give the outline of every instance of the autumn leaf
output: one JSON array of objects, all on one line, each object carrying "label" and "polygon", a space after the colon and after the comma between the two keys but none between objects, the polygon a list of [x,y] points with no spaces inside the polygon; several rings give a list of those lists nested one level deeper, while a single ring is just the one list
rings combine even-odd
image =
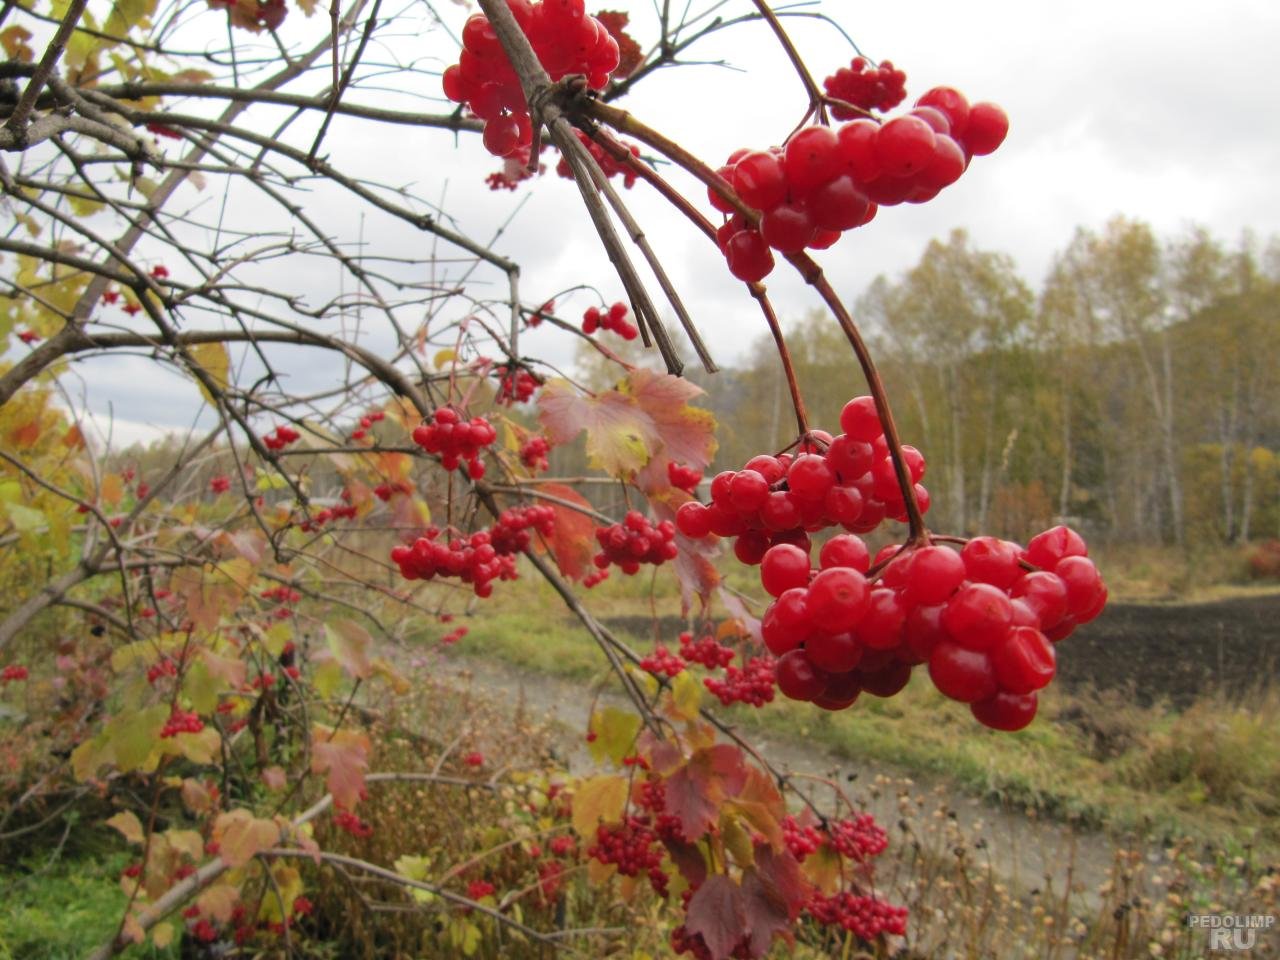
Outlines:
[{"label": "autumn leaf", "polygon": [[641,718],[634,713],[613,707],[605,707],[594,712],[591,717],[589,728],[594,737],[589,746],[592,757],[598,763],[608,760],[616,766],[620,766],[623,758],[634,751],[637,737],[642,725]]},{"label": "autumn leaf", "polygon": [[369,655],[373,640],[369,633],[361,626],[350,620],[340,620],[334,623],[325,623],[325,632],[328,644],[338,662],[350,676],[360,679],[367,679],[372,675],[373,667]]},{"label": "autumn leaf", "polygon": [[239,900],[239,891],[236,886],[229,884],[217,884],[208,888],[202,892],[196,900],[196,904],[200,909],[200,913],[216,922],[225,923],[229,921]]},{"label": "autumn leaf", "polygon": [[587,432],[586,450],[590,466],[616,476],[630,476],[648,463],[659,440],[652,420],[630,396],[611,390],[594,395],[582,395],[565,380],[552,380],[545,385],[539,396],[539,418],[551,441],[556,445],[570,443],[582,430]]},{"label": "autumn leaf", "polygon": [[585,839],[595,838],[598,825],[619,822],[626,804],[628,792],[627,780],[620,776],[603,774],[584,781],[574,791],[572,821],[575,831]]},{"label": "autumn leaf", "polygon": [[[224,391],[229,383],[230,356],[225,343],[212,342],[192,345],[186,349],[193,368],[204,372],[219,391]],[[196,377],[196,382],[205,400],[212,406],[216,406],[215,398],[201,378]]]},{"label": "autumn leaf", "polygon": [[[597,544],[594,537],[595,522],[589,515],[551,501],[544,501],[543,505],[550,506],[556,515],[553,530],[547,539],[548,545],[557,565],[564,576],[575,580],[593,569],[592,560],[597,550]],[[577,505],[586,510],[592,510],[591,504],[575,490],[563,484],[541,484],[536,489],[545,494]]]},{"label": "autumn leaf", "polygon": [[143,842],[145,834],[142,824],[134,813],[128,811],[124,811],[113,816],[106,821],[106,825],[115,828],[128,842],[139,844]]},{"label": "autumn leaf", "polygon": [[746,783],[747,771],[741,749],[729,744],[720,744],[696,751],[686,764],[669,777],[666,784],[666,810],[680,819],[681,830],[685,837],[696,840],[718,823],[720,809],[725,799],[738,794]]},{"label": "autumn leaf", "polygon": [[689,901],[685,923],[687,930],[692,934],[700,934],[713,960],[726,960],[747,931],[748,920],[746,900],[740,887],[724,874],[716,874],[706,879]]},{"label": "autumn leaf", "polygon": [[280,838],[280,827],[273,821],[254,817],[247,809],[237,809],[220,815],[214,822],[213,839],[219,846],[219,852],[223,861],[233,868],[243,866],[260,852],[274,846]]},{"label": "autumn leaf", "polygon": [[335,805],[353,810],[365,793],[364,775],[368,768],[368,758],[371,751],[370,740],[366,734],[351,730],[334,731],[317,723],[312,731],[312,772],[316,774],[327,774],[326,787],[334,797]]},{"label": "autumn leaf", "polygon": [[287,784],[286,772],[283,768],[277,765],[273,765],[263,769],[261,773],[261,779],[263,784],[268,790],[277,791],[284,789]]},{"label": "autumn leaf", "polygon": [[716,421],[711,411],[691,406],[689,401],[704,394],[703,390],[690,380],[637,367],[618,387],[624,394],[632,396],[641,409],[650,417],[661,440],[665,458],[702,470],[711,463],[718,446],[715,436]]},{"label": "autumn leaf", "polygon": [[741,789],[725,804],[728,808],[738,811],[751,825],[776,850],[781,849],[784,843],[780,822],[787,814],[785,802],[770,776],[755,767],[745,767],[745,778]]}]

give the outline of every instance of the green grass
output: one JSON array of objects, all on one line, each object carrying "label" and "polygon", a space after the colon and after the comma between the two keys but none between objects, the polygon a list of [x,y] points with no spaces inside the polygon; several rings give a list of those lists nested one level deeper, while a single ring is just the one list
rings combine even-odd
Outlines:
[{"label": "green grass", "polygon": [[[47,859],[35,858],[15,864],[0,866],[0,960],[79,960],[115,934],[128,900],[116,881],[130,858],[124,851],[96,855],[87,851],[80,851],[49,864]],[[118,956],[132,960],[156,960],[178,957],[175,946],[161,951],[149,943],[122,951]]]}]

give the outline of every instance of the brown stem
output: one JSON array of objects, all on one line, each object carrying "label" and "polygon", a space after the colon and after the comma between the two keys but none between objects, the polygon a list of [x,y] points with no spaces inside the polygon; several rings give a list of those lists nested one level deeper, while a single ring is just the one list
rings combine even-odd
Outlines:
[{"label": "brown stem", "polygon": [[72,34],[87,6],[88,0],[73,0],[54,36],[47,47],[35,73],[28,82],[19,101],[5,125],[7,129],[19,137],[25,128],[37,99],[61,57]]}]

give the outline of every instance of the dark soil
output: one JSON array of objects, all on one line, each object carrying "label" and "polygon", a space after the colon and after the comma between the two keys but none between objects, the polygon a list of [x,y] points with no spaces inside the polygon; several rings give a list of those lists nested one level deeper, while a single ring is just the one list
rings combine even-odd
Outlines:
[{"label": "dark soil", "polygon": [[[1280,679],[1280,594],[1196,604],[1110,604],[1101,616],[1059,644],[1059,682],[1067,688],[1128,691],[1143,705],[1164,699],[1175,706],[1184,706],[1207,694],[1239,696],[1264,687]],[[638,638],[652,637],[655,624],[647,617],[633,616],[607,619],[607,626]],[[669,645],[684,625],[677,618],[664,618],[660,628]]]}]

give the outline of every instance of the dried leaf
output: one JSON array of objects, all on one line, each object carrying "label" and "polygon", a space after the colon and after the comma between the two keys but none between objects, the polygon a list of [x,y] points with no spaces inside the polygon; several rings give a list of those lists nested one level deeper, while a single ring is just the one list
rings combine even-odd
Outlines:
[{"label": "dried leaf", "polygon": [[107,825],[119,831],[128,842],[138,844],[142,843],[145,837],[144,828],[136,815],[129,811],[123,811],[113,816],[106,821]]},{"label": "dried leaf", "polygon": [[325,623],[325,632],[329,648],[343,668],[352,678],[367,679],[372,675],[373,668],[369,655],[373,642],[371,635],[360,625],[350,620],[341,620],[334,623]]},{"label": "dried leaf", "polygon": [[219,845],[219,852],[223,861],[233,868],[242,866],[247,863],[258,853],[275,845],[280,837],[280,828],[274,821],[257,818],[248,810],[237,809],[218,816],[214,825],[213,838]]},{"label": "dried leaf", "polygon": [[584,781],[575,789],[573,801],[573,826],[576,832],[585,839],[594,839],[598,826],[602,823],[609,824],[621,821],[628,794],[628,782],[623,777],[614,775],[601,775]]},{"label": "dried leaf", "polygon": [[318,774],[327,773],[326,787],[334,798],[335,804],[346,809],[353,809],[363,797],[365,792],[364,775],[367,771],[371,744],[367,734],[352,730],[340,730],[336,732],[327,727],[317,724],[312,731],[312,772]]}]

